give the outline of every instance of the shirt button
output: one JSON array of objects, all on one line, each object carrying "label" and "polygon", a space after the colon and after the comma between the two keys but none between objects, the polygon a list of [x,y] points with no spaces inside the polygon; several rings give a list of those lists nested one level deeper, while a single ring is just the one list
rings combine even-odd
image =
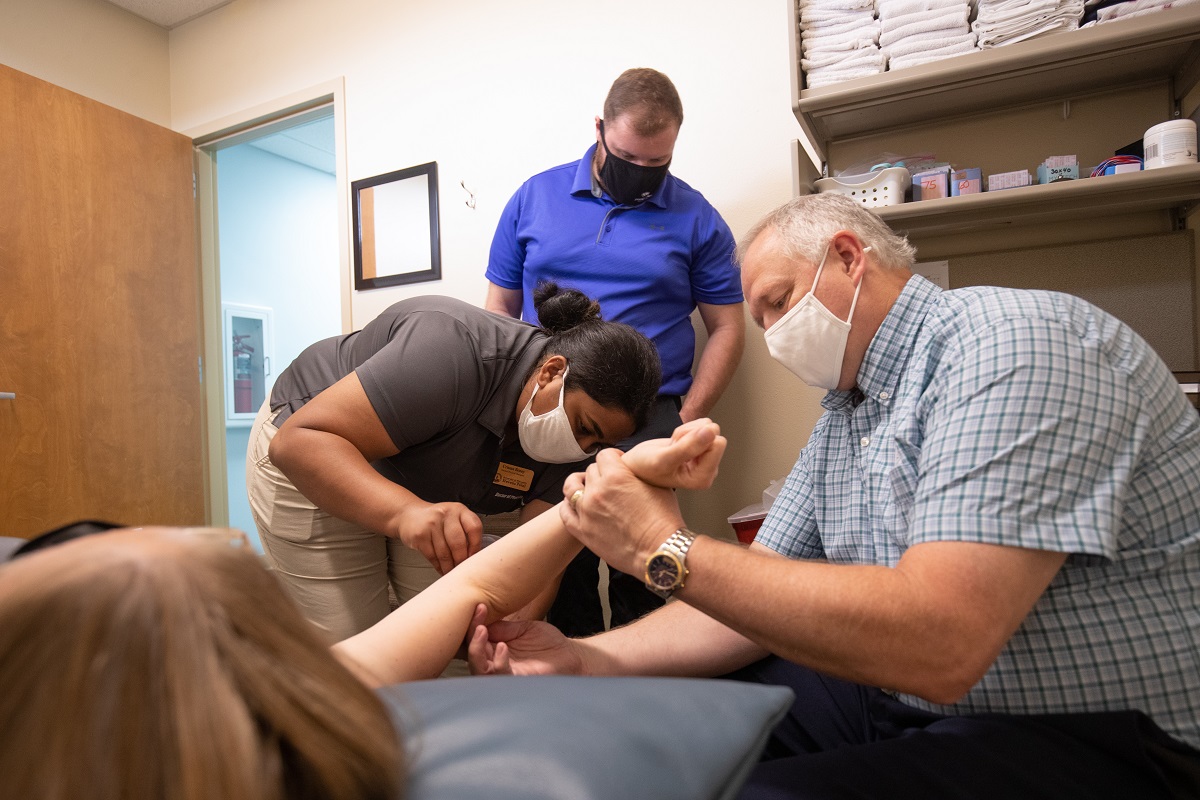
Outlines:
[{"label": "shirt button", "polygon": [[890,395],[887,391],[881,391],[878,396],[880,401],[885,401],[889,399]]},{"label": "shirt button", "polygon": [[861,446],[866,447],[870,444],[870,437],[861,437],[860,442]]},{"label": "shirt button", "polygon": [[606,232],[610,232],[611,230],[611,226],[606,226],[605,229]]}]

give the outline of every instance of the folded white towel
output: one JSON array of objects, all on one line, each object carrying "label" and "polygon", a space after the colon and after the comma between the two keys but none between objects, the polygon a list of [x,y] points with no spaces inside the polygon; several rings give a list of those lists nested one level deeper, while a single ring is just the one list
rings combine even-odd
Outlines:
[{"label": "folded white towel", "polygon": [[984,2],[980,4],[975,20],[981,26],[1002,24],[1026,20],[1032,20],[1058,14],[1065,4],[1057,0],[1030,0],[1026,3],[1016,4],[1007,2],[993,3]]},{"label": "folded white towel", "polygon": [[1097,13],[1097,22],[1107,22],[1117,19],[1143,15],[1143,14],[1178,6],[1190,5],[1200,0],[1131,0],[1131,2],[1120,3],[1101,9]]},{"label": "folded white towel", "polygon": [[871,66],[841,71],[822,71],[806,76],[806,88],[814,89],[854,79],[882,73],[883,69],[876,69]]},{"label": "folded white towel", "polygon": [[987,49],[1017,43],[1049,34],[1077,29],[1080,21],[1074,17],[1069,18],[1053,18],[1018,31],[978,31],[978,45],[980,49]]},{"label": "folded white towel", "polygon": [[855,67],[873,65],[882,66],[884,56],[877,47],[873,46],[849,52],[832,52],[828,51],[801,59],[801,66],[806,73],[819,69],[836,65],[843,67]]},{"label": "folded white towel", "polygon": [[977,38],[975,34],[970,32],[963,34],[954,34],[949,36],[931,35],[923,35],[902,40],[889,45],[885,50],[889,60],[913,54],[945,50],[950,54],[973,51],[977,49]]},{"label": "folded white towel", "polygon": [[880,27],[881,33],[888,33],[906,25],[923,23],[930,20],[944,19],[962,20],[964,27],[969,17],[969,8],[964,2],[955,8],[949,9],[937,9],[913,12],[880,19]]},{"label": "folded white towel", "polygon": [[889,71],[902,68],[906,66],[913,66],[967,53],[975,52],[979,49],[971,42],[961,42],[961,43],[940,47],[934,47],[899,55],[888,53],[888,59]]},{"label": "folded white towel", "polygon": [[871,36],[877,35],[879,30],[879,20],[871,20],[863,22],[853,22],[827,26],[812,30],[801,30],[801,41],[819,38],[843,36],[847,34],[857,34]]},{"label": "folded white towel", "polygon": [[828,40],[815,40],[805,43],[803,50],[803,56],[814,57],[822,54],[839,53],[844,53],[870,47],[877,47],[877,37],[869,36],[865,37],[840,37]]},{"label": "folded white towel", "polygon": [[967,0],[878,0],[877,7],[877,13],[881,20],[914,12],[955,8],[962,5],[968,5]]},{"label": "folded white towel", "polygon": [[[889,72],[890,72],[927,63],[936,62],[962,53],[931,53],[925,54],[911,54],[889,62]],[[962,52],[975,52],[978,48],[971,48]]]},{"label": "folded white towel", "polygon": [[880,45],[885,47],[893,43],[915,35],[937,31],[944,32],[948,35],[956,33],[965,33],[970,30],[968,20],[968,8],[964,8],[946,11],[939,16],[900,26],[885,32],[881,31],[879,39]]},{"label": "folded white towel", "polygon": [[875,20],[875,12],[870,9],[851,11],[836,11],[822,12],[818,11],[804,14],[800,19],[799,26],[801,30],[809,30],[841,23],[854,22],[869,22]]},{"label": "folded white towel", "polygon": [[874,8],[874,0],[801,0],[797,7],[802,16],[808,10],[843,10],[848,11]]}]

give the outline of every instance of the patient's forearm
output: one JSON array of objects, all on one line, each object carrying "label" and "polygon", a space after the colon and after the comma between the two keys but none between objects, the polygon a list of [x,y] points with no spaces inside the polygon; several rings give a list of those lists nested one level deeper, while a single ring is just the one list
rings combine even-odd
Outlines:
[{"label": "patient's forearm", "polygon": [[[529,605],[580,551],[582,545],[567,532],[555,507],[527,522],[463,562],[371,628],[334,646],[334,652],[370,686],[436,677],[456,654],[467,633],[476,608],[481,602],[487,606],[489,623]],[[710,486],[726,443],[715,425],[704,419],[681,425],[672,440],[644,441],[624,456],[624,463],[638,476],[664,486],[702,488]]]},{"label": "patient's forearm", "polygon": [[533,600],[553,577],[564,569],[582,547],[564,528],[556,508],[527,522],[462,563],[371,628],[334,646],[334,651],[365,682],[373,686],[437,677],[457,652],[464,639],[477,604],[487,604],[489,622],[515,612]]}]

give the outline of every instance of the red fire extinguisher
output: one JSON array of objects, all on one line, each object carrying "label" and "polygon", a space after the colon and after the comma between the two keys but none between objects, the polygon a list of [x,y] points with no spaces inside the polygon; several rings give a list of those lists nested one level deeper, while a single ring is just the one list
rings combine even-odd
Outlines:
[{"label": "red fire extinguisher", "polygon": [[243,340],[250,338],[250,334],[233,336],[234,374],[234,412],[243,413],[252,411],[252,378],[251,365],[254,349]]}]

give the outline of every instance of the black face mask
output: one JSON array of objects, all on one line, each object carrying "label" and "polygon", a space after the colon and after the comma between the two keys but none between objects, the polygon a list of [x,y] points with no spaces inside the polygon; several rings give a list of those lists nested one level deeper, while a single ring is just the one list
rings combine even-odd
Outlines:
[{"label": "black face mask", "polygon": [[610,197],[622,205],[634,205],[642,202],[655,192],[661,184],[667,174],[670,162],[656,167],[641,166],[615,156],[608,147],[605,139],[603,120],[600,124],[601,142],[605,149],[606,157],[599,176]]}]

